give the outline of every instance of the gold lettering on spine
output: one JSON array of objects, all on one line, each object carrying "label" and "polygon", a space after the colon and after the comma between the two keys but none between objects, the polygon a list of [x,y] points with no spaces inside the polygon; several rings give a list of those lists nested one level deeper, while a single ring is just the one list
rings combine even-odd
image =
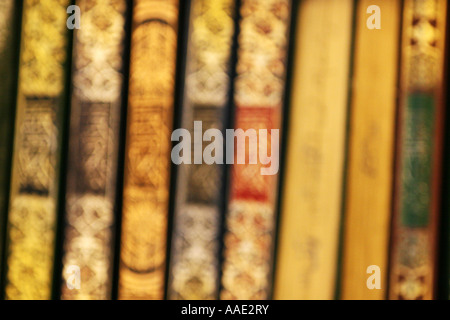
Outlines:
[{"label": "gold lettering on spine", "polygon": [[[221,299],[268,299],[271,285],[276,212],[275,207],[277,196],[278,175],[268,176],[260,175],[261,164],[249,165],[233,165],[229,206],[226,221],[227,229],[224,240],[224,257]],[[291,0],[242,0],[241,13],[236,85],[234,99],[236,106],[235,127],[245,130],[251,128],[256,129],[279,129],[281,125],[281,114],[285,85],[288,39],[290,19]]]},{"label": "gold lettering on spine", "polygon": [[[125,34],[125,12],[127,8],[126,1],[97,0],[93,1],[80,0],[75,2],[81,9],[82,28],[76,31],[74,36],[73,91],[71,112],[70,151],[68,170],[66,204],[66,221],[64,245],[62,299],[111,299],[112,276],[114,207],[117,164],[118,158],[119,123],[120,119],[123,57],[123,45]],[[73,264],[79,266],[81,271],[81,289],[69,290],[66,285],[69,275],[66,269]]]},{"label": "gold lettering on spine", "polygon": [[135,0],[134,5],[130,72],[128,117],[123,198],[121,251],[119,275],[119,299],[162,299],[164,294],[164,284],[169,186],[171,136],[176,59],[178,20],[178,0]]},{"label": "gold lettering on spine", "polygon": [[55,238],[56,206],[58,191],[59,162],[61,125],[60,121],[64,100],[64,81],[67,44],[66,11],[69,1],[59,0],[45,0],[39,1],[25,0],[22,27],[22,42],[20,62],[18,101],[11,188],[10,207],[8,219],[7,278],[5,293],[7,299],[50,299],[51,293]]},{"label": "gold lettering on spine", "polygon": [[[221,165],[187,165],[181,164],[178,168],[176,203],[168,294],[169,299],[216,299],[218,295],[220,213],[219,202],[222,182]],[[193,121],[202,120],[203,132],[210,128],[224,129],[223,121],[228,97],[231,47],[234,31],[234,0],[195,0],[191,2],[190,27],[187,54],[186,79],[183,109],[182,127],[193,131]]]}]

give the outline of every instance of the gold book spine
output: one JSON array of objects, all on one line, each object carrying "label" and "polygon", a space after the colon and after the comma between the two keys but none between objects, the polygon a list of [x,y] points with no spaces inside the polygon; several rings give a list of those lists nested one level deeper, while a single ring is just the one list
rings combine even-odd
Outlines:
[{"label": "gold book spine", "polygon": [[62,119],[65,107],[65,86],[68,30],[66,24],[67,15],[66,10],[71,1],[57,0],[25,0],[24,4],[16,120],[12,170],[11,189],[7,236],[7,267],[5,297],[9,299],[51,299],[56,223],[62,124]]},{"label": "gold book spine", "polygon": [[[81,9],[81,29],[75,31],[74,38],[72,77],[72,91],[70,129],[65,214],[65,232],[64,237],[62,299],[111,299],[113,251],[114,237],[116,184],[120,119],[122,106],[123,70],[123,60],[127,1],[95,0],[79,0],[74,3]],[[72,265],[80,268],[80,287],[71,289],[67,284],[71,275],[70,270]]]},{"label": "gold book spine", "polygon": [[129,94],[124,175],[121,246],[119,274],[119,299],[163,299],[164,291],[170,170],[171,161],[170,157],[176,62],[179,0],[134,0],[132,31]]},{"label": "gold book spine", "polygon": [[[234,128],[246,131],[250,129],[256,130],[258,142],[260,140],[259,129],[266,129],[269,140],[274,129],[280,131],[285,90],[286,70],[291,9],[291,0],[242,0],[240,9],[241,13],[238,58],[236,71],[234,99],[235,113]],[[278,195],[278,173],[271,175],[262,175],[260,169],[265,166],[260,162],[254,164],[236,164],[232,166],[230,194],[226,219],[226,230],[224,238],[224,255],[222,281],[221,299],[270,299],[273,267],[273,253],[275,236],[276,206]],[[257,158],[257,151],[246,147],[245,152],[248,158]],[[278,139],[275,149],[281,145]],[[269,149],[271,143],[267,142]]]},{"label": "gold book spine", "polygon": [[438,223],[440,208],[441,161],[443,132],[444,94],[444,64],[445,52],[447,0],[404,0],[399,95],[399,125],[397,147],[396,179],[394,211],[392,234],[391,264],[389,290],[389,299],[411,300],[434,299],[437,292],[437,258]]},{"label": "gold book spine", "polygon": [[[169,275],[168,299],[217,299],[219,294],[219,259],[221,210],[220,209],[222,188],[224,181],[222,164],[180,164],[178,168],[175,212]],[[228,95],[230,84],[230,60],[234,31],[235,0],[193,0],[191,4],[189,34],[188,38],[184,101],[182,111],[182,128],[188,128],[193,136],[193,121],[202,121],[203,132],[212,128],[225,130],[226,111],[229,100]]]},{"label": "gold book spine", "polygon": [[353,0],[304,0],[298,6],[295,54],[287,154],[286,174],[283,190],[280,228],[275,286],[275,299],[333,299],[335,292],[340,222],[341,217],[346,130],[352,30]]},{"label": "gold book spine", "polygon": [[[388,249],[391,211],[396,103],[398,48],[401,8],[399,0],[360,0],[357,5],[356,32],[352,86],[352,92],[348,163],[348,173],[346,179],[345,213],[341,299],[382,299],[386,297]],[[370,16],[367,12],[367,8],[372,5],[379,6],[382,15],[381,29],[368,29],[367,20]],[[379,266],[381,273],[381,289],[368,289],[368,277],[367,268],[372,265]]]}]

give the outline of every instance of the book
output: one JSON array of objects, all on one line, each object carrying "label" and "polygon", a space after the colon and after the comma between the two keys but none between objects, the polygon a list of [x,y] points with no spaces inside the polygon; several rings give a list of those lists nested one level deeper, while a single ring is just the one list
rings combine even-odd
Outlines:
[{"label": "book", "polygon": [[[272,158],[270,164],[252,160],[261,159],[261,154],[268,150],[279,151],[282,116],[286,84],[286,70],[289,41],[291,7],[292,3],[288,0],[241,0],[236,73],[233,98],[235,110],[234,121],[234,128],[243,130],[243,140],[248,140],[248,144],[234,148],[246,156],[243,164],[236,163],[232,165],[229,189],[228,207],[226,212],[221,287],[220,298],[225,300],[234,299],[267,299],[271,297],[274,247],[277,212],[279,167],[279,153],[271,153]],[[269,164],[274,170],[273,174],[263,175]],[[259,148],[250,147],[251,141],[259,143]],[[261,130],[267,130],[265,136],[261,134]],[[227,141],[228,146],[233,141]]]},{"label": "book", "polygon": [[173,121],[174,94],[177,46],[179,0],[135,0],[133,6],[128,111],[126,137],[121,239],[118,299],[160,299],[164,298],[166,259],[168,212],[171,157],[171,136]]},{"label": "book", "polygon": [[[391,216],[396,104],[396,96],[401,4],[398,0],[362,0],[357,3],[355,24],[356,32],[355,37],[349,131],[347,170],[346,179],[342,253],[342,264],[339,295],[343,299],[385,299],[387,292],[387,284],[390,224]],[[373,4],[379,7],[382,15],[381,29],[369,29],[366,24],[370,16],[367,12],[367,8]],[[372,275],[366,272],[370,266],[379,266],[379,289],[371,290],[367,285],[368,278]]]},{"label": "book", "polygon": [[333,299],[335,295],[337,276],[339,234],[341,218],[347,121],[348,97],[353,19],[353,0],[305,0],[300,3],[296,15],[295,55],[289,114],[289,123],[284,185],[282,191],[282,197],[279,238],[274,297],[278,299]]},{"label": "book", "polygon": [[[177,169],[176,205],[175,205],[169,274],[168,299],[217,299],[219,294],[219,266],[223,196],[225,182],[223,164],[180,164]],[[231,59],[234,30],[235,0],[193,0],[191,4],[187,48],[187,57],[185,69],[185,86],[181,120],[181,127],[189,130],[194,135],[194,121],[202,121],[203,131],[213,128],[225,131],[229,100]]]},{"label": "book", "polygon": [[0,73],[3,77],[0,77],[0,253],[0,271],[1,271],[4,240],[4,234],[6,227],[6,222],[10,180],[10,176],[13,135],[14,127],[15,106],[17,82],[18,62],[17,53],[20,45],[19,36],[21,5],[13,0],[0,0]]},{"label": "book", "polygon": [[24,0],[16,117],[7,233],[5,298],[10,299],[50,299],[53,277],[56,224],[57,220],[63,119],[66,108],[66,81],[69,31],[66,25],[67,15],[66,11],[71,1],[59,0],[44,0],[40,1]]},{"label": "book", "polygon": [[[88,300],[111,299],[114,246],[116,216],[117,170],[118,170],[120,121],[123,106],[124,62],[126,11],[130,9],[126,1],[93,0],[95,1],[79,0],[74,3],[81,9],[81,28],[74,31],[72,73],[72,88],[70,118],[69,153],[66,174],[65,216],[61,299],[79,299]],[[79,267],[81,286],[74,291],[66,285],[72,275],[71,266]]]},{"label": "book", "polygon": [[445,49],[447,0],[405,0],[403,11],[403,22],[401,46],[399,97],[399,128],[397,140],[396,180],[393,223],[389,298],[406,300],[433,299],[436,293],[436,261],[438,232],[437,227],[440,209],[440,197],[442,157],[443,121],[444,104],[443,100],[444,88],[443,80]]}]

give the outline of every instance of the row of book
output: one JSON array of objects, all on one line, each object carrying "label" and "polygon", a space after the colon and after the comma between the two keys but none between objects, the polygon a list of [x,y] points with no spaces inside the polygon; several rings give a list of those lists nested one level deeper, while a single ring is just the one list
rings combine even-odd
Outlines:
[{"label": "row of book", "polygon": [[[0,0],[0,202],[1,296],[6,299],[428,299],[449,296],[449,202],[450,172],[445,164],[450,158],[450,131],[445,124],[447,61],[447,0],[40,0]],[[266,163],[221,165],[204,163],[175,165],[171,160],[171,132],[178,127],[194,132],[194,121],[202,121],[203,129],[280,129],[280,171],[273,175],[259,174]],[[80,8],[80,28],[71,31],[68,21],[70,5]],[[246,149],[249,159],[254,151]]]}]

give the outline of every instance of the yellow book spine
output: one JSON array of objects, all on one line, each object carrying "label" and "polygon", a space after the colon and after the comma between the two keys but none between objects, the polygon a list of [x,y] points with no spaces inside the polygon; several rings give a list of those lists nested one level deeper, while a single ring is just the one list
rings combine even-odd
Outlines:
[{"label": "yellow book spine", "polygon": [[[386,297],[388,249],[391,211],[396,102],[396,93],[401,0],[360,0],[357,7],[354,66],[349,144],[347,186],[346,190],[342,277],[341,299],[382,299]],[[366,20],[371,16],[367,12],[367,8],[372,5],[379,6],[382,15],[381,29],[368,29]],[[372,265],[380,267],[381,289],[368,289],[367,282],[369,275],[366,269]]]},{"label": "yellow book spine", "polygon": [[51,291],[54,255],[57,208],[62,116],[64,110],[65,84],[68,30],[66,24],[67,15],[66,10],[71,1],[57,0],[44,0],[40,1],[24,0],[17,107],[12,170],[11,191],[7,231],[7,267],[5,297],[9,299],[51,299]]},{"label": "yellow book spine", "polygon": [[334,297],[335,290],[344,165],[348,91],[352,28],[353,0],[304,0],[298,6],[296,33],[295,58],[290,112],[286,172],[282,201],[281,218],[274,297],[278,299],[330,299]]}]

